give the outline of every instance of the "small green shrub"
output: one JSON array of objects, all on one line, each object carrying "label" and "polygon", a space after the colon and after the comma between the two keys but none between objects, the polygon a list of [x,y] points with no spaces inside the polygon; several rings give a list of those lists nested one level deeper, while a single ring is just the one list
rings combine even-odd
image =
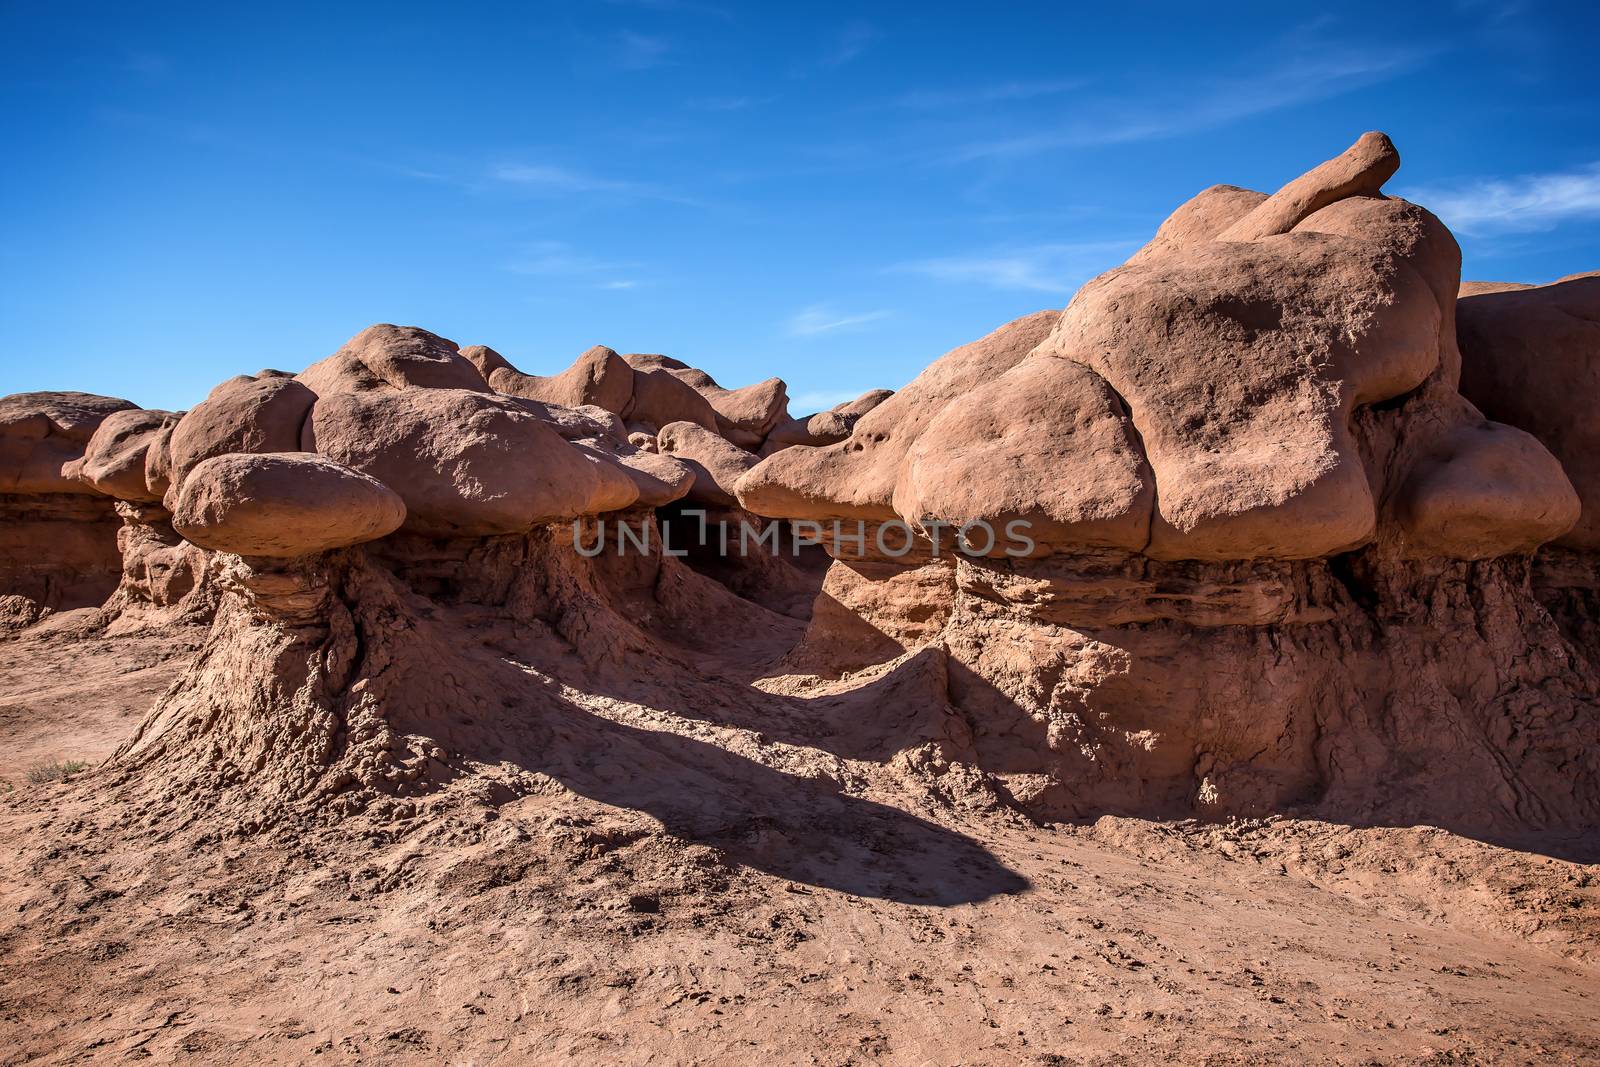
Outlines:
[{"label": "small green shrub", "polygon": [[86,761],[70,760],[36,765],[28,770],[27,777],[30,784],[44,784],[60,781],[71,775],[87,769],[89,765]]}]

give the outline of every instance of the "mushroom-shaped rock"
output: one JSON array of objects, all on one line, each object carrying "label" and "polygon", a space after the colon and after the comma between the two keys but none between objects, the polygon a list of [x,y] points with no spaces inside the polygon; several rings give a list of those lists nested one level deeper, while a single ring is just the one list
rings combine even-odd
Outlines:
[{"label": "mushroom-shaped rock", "polygon": [[32,392],[0,397],[0,493],[29,494],[63,493],[97,495],[95,490],[74,476],[63,473],[63,467],[80,459],[88,442],[104,419],[119,411],[136,407],[126,400],[76,392]]},{"label": "mushroom-shaped rock", "polygon": [[1574,528],[1559,539],[1558,544],[1581,549],[1600,549],[1600,422],[1594,415],[1594,398],[1600,395],[1600,275],[1574,276],[1543,286],[1501,286],[1472,295],[1464,293],[1456,311],[1462,360],[1461,392],[1491,418],[1530,432],[1558,458],[1582,501],[1582,514]]},{"label": "mushroom-shaped rock", "polygon": [[1236,559],[1330,555],[1374,537],[1381,470],[1370,476],[1351,426],[1356,408],[1405,395],[1438,373],[1446,393],[1453,385],[1455,354],[1452,315],[1460,252],[1442,224],[1421,208],[1378,195],[1399,160],[1387,138],[1374,133],[1249,209],[1218,232],[1216,226],[1251,200],[1236,189],[1216,187],[1181,209],[1134,259],[1080,289],[1044,350],[1083,363],[1098,372],[1128,405],[1156,480],[1158,503],[1148,553],[1159,558]]},{"label": "mushroom-shaped rock", "polygon": [[1155,485],[1126,411],[1104,380],[1087,368],[1050,355],[1035,355],[942,408],[911,447],[894,498],[895,511],[913,523],[929,517],[963,527],[978,526],[966,541],[980,554],[1040,555],[1061,548],[1112,547],[1138,552],[1147,544]]},{"label": "mushroom-shaped rock", "polygon": [[461,350],[461,355],[474,364],[491,387],[502,393],[566,407],[594,406],[620,416],[626,409],[633,394],[633,370],[616,352],[603,346],[595,346],[584,352],[567,370],[553,376],[535,376],[519,371],[497,352],[484,346],[470,346]]},{"label": "mushroom-shaped rock", "polygon": [[407,505],[406,529],[434,536],[484,536],[523,532],[543,522],[564,520],[625,506],[617,479],[602,473],[594,460],[576,451],[542,418],[517,398],[458,389],[432,389],[338,394],[319,398],[309,420],[318,452],[375,477],[397,490]]},{"label": "mushroom-shaped rock", "polygon": [[239,378],[220,384],[206,399],[187,412],[174,428],[169,442],[170,462],[168,496],[180,490],[189,469],[212,457],[232,453],[292,452],[301,450],[302,427],[317,396],[299,380],[283,378]]},{"label": "mushroom-shaped rock", "polygon": [[[746,510],[775,517],[965,521],[1026,516],[1041,529],[1045,548],[1079,545],[1136,548],[1157,559],[1237,560],[1323,557],[1354,549],[1380,536],[1378,500],[1396,500],[1403,545],[1460,559],[1523,550],[1562,522],[1562,488],[1532,442],[1513,433],[1464,431],[1483,420],[1458,394],[1454,304],[1459,284],[1459,247],[1441,222],[1421,207],[1380,195],[1399,158],[1386,137],[1374,133],[1269,197],[1217,186],[1182,207],[1131,261],[1084,285],[1044,340],[1024,348],[1009,341],[1025,328],[1020,322],[979,344],[988,354],[953,353],[857,422],[846,440],[822,448],[792,447],[773,453],[741,480],[737,491]],[[1530,483],[1489,496],[1466,483],[1516,476]],[[1469,500],[1486,509],[1481,528],[1472,529],[1456,511]],[[1153,482],[1154,504],[1147,538],[1140,536]],[[1409,498],[1388,482],[1408,478]]]},{"label": "mushroom-shaped rock", "polygon": [[453,342],[419,328],[379,323],[362,331],[329,357],[309,366],[296,378],[318,395],[357,391],[418,388],[453,388],[488,392],[489,387],[472,362],[463,357]]},{"label": "mushroom-shaped rock", "polygon": [[150,446],[162,429],[174,420],[171,412],[143,409],[128,409],[108,415],[89,440],[78,473],[80,479],[101,493],[122,500],[140,503],[159,503],[163,494],[150,491],[145,474]]},{"label": "mushroom-shaped rock", "polygon": [[1481,421],[1456,428],[1415,465],[1398,492],[1396,508],[1411,554],[1462,559],[1484,559],[1529,551],[1567,532],[1579,519],[1580,501],[1557,460],[1530,433],[1500,423]]},{"label": "mushroom-shaped rock", "polygon": [[1082,287],[1044,350],[1082,362],[1100,374],[1129,405],[1156,480],[1159,502],[1148,553],[1161,558],[1316,557],[1349,549],[1372,537],[1376,504],[1348,421],[1353,406],[1394,397],[1420,384],[1437,365],[1440,309],[1422,279],[1380,246],[1338,236],[1294,233],[1255,242],[1212,242],[1173,256],[1117,268]]},{"label": "mushroom-shaped rock", "polygon": [[[1379,537],[1377,500],[1393,499],[1408,551],[1471,559],[1524,550],[1561,524],[1566,494],[1553,462],[1528,438],[1490,426],[1457,393],[1456,301],[1460,250],[1444,225],[1424,209],[1379,193],[1399,161],[1387,137],[1369,133],[1346,153],[1310,171],[1217,229],[1251,200],[1233,189],[1215,188],[1185,206],[1133,260],[1083,286],[1040,351],[1089,366],[1126,402],[1155,480],[1156,504],[1146,553],[1156,558],[1217,560],[1328,557]],[[1483,509],[1476,526],[1464,511]],[[1527,484],[1492,486],[1507,477]]]},{"label": "mushroom-shaped rock", "polygon": [[688,495],[695,502],[720,507],[733,506],[736,502],[734,486],[758,461],[755,455],[738,447],[717,434],[693,423],[678,422],[663,426],[659,439],[662,453],[683,462],[693,470],[695,478]]},{"label": "mushroom-shaped rock", "polygon": [[205,548],[248,556],[291,557],[313,554],[378,539],[400,528],[407,512],[400,496],[380,481],[327,458],[305,453],[229,454],[208,458],[190,471],[179,494],[172,519],[173,528],[186,539]]},{"label": "mushroom-shaped rock", "polygon": [[828,447],[789,447],[761,461],[737,486],[741,506],[752,513],[775,518],[889,520],[895,518],[893,494],[906,453],[944,405],[1011,369],[1048,336],[1061,315],[1056,311],[1042,311],[1008,323],[985,337],[943,355],[903,389],[870,410],[855,423],[850,437]]}]

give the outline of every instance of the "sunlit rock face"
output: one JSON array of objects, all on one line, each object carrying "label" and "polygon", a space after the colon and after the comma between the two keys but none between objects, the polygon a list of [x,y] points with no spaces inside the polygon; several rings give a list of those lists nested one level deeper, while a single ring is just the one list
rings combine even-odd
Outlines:
[{"label": "sunlit rock face", "polygon": [[[1578,410],[1598,394],[1584,359],[1600,360],[1592,310],[1570,318],[1587,278],[1548,294],[1517,290],[1462,300],[1466,372],[1457,338],[1460,250],[1444,225],[1422,207],[1381,193],[1400,161],[1387,137],[1371,134],[1271,195],[1217,185],[1180,207],[1129,262],[1087,283],[1063,312],[1032,315],[945,356],[834,444],[789,449],[762,462],[738,483],[740,502],[749,510],[799,519],[898,521],[920,531],[1023,520],[1034,533],[1026,552],[888,561],[840,558],[828,583],[856,611],[818,613],[804,644],[813,661],[839,632],[837,670],[855,670],[862,625],[903,653],[932,647],[948,658],[951,696],[973,722],[972,760],[1001,776],[1013,796],[1032,812],[1079,817],[1107,809],[1255,813],[1303,807],[1352,816],[1464,818],[1481,822],[1577,824],[1596,817],[1594,570],[1579,513],[1590,459]],[[1564,353],[1526,393],[1517,385],[1551,347]],[[909,596],[934,627],[910,626]]]}]

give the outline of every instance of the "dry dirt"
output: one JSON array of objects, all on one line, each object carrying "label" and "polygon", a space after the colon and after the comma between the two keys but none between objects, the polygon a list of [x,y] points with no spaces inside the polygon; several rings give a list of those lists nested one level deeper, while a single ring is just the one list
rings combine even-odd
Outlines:
[{"label": "dry dirt", "polygon": [[655,766],[683,769],[682,782],[637,783],[597,765],[588,777],[532,770],[537,789],[515,799],[441,793],[418,815],[217,831],[206,819],[173,819],[116,766],[99,766],[57,784],[29,784],[25,770],[41,761],[104,759],[136,727],[140,713],[189,661],[202,633],[183,628],[94,636],[69,615],[0,644],[0,773],[13,787],[0,800],[0,1062],[549,1063],[1054,1064],[1077,1063],[1580,1063],[1600,1061],[1600,872],[1595,841],[1570,838],[1487,844],[1429,828],[1358,828],[1284,819],[1211,825],[1111,818],[1044,828],[1007,813],[961,813],[892,787],[893,775],[805,776],[759,771],[794,801],[787,812],[717,810],[715,820],[666,823],[649,813],[661,792],[698,790],[703,775],[753,771],[739,749],[754,745],[780,766],[838,765],[794,735],[779,742],[703,707],[692,718],[615,699],[592,700],[586,710],[619,746],[669,754]]}]

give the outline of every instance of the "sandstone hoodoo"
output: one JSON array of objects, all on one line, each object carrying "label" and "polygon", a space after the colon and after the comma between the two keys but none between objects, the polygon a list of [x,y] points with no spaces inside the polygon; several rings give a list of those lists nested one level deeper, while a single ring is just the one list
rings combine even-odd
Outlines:
[{"label": "sandstone hoodoo", "polygon": [[[579,709],[712,707],[751,730],[831,738],[848,763],[883,767],[930,802],[1059,821],[1111,812],[1161,816],[1302,814],[1349,822],[1432,822],[1484,834],[1592,826],[1600,816],[1595,474],[1589,413],[1600,356],[1595,278],[1462,290],[1456,241],[1426,208],[1382,193],[1400,158],[1386,136],[1374,133],[1272,194],[1216,185],[1177,208],[1142,250],[1084,286],[1063,311],[1037,311],[940,357],[904,388],[794,417],[779,378],[731,389],[678,359],[594,347],[547,377],[523,372],[493,348],[458,345],[419,328],[375,325],[294,377],[275,370],[228,379],[186,414],[78,394],[27,394],[0,400],[8,542],[0,568],[13,624],[112,597],[215,615],[203,654],[151,711],[114,766],[186,806],[267,821],[297,812],[404,811],[465,789],[518,795],[597,759],[608,732]],[[693,817],[687,801],[663,794],[646,805],[669,824]],[[628,744],[610,774],[650,776],[649,756]],[[736,808],[749,781],[710,776],[705,787]],[[681,553],[672,539],[697,517],[695,550]],[[972,536],[1015,528],[1020,542]]]}]

